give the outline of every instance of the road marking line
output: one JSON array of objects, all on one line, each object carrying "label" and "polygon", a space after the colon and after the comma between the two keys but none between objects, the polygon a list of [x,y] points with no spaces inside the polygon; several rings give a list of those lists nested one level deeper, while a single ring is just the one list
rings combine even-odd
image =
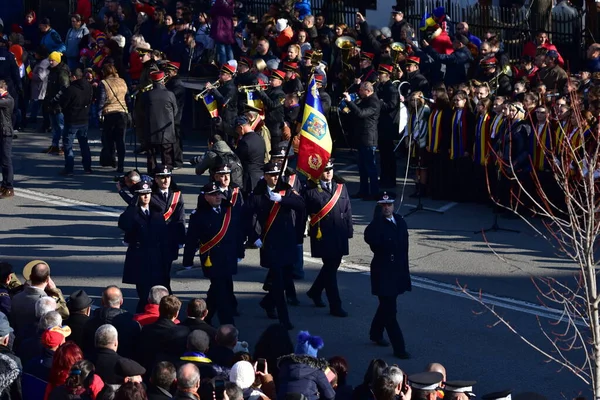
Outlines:
[{"label": "road marking line", "polygon": [[[456,202],[449,202],[441,207],[437,208],[424,207],[425,210],[429,210],[443,213],[459,204]],[[418,206],[414,204],[403,204],[403,206],[412,208],[416,208]]]},{"label": "road marking line", "polygon": [[[114,208],[67,198],[60,196],[52,195],[26,189],[15,189],[15,195],[21,197],[63,207],[70,207],[79,210],[117,218],[120,215],[121,211]],[[486,304],[541,317],[552,320],[558,320],[562,314],[562,310],[548,308],[525,301],[483,293],[469,291],[473,296],[478,297]],[[466,294],[461,292],[458,286],[441,282],[418,276],[412,275],[413,286],[461,298],[469,298]],[[363,265],[351,263],[342,260],[342,264],[340,270],[353,273],[358,273],[369,276],[369,267]],[[304,252],[304,261],[315,264],[322,264],[321,260],[310,256],[310,253]],[[579,320],[575,322],[579,326],[585,326],[584,321]],[[445,206],[450,208],[458,203],[450,203]]]}]

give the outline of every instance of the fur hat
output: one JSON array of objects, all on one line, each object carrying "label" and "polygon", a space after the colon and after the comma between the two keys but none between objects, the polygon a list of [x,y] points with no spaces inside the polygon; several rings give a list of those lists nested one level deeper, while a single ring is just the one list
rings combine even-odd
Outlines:
[{"label": "fur hat", "polygon": [[250,362],[246,361],[239,361],[233,365],[229,373],[229,381],[236,384],[238,386],[243,390],[251,387],[255,380],[255,372],[254,368]]},{"label": "fur hat", "polygon": [[324,342],[321,337],[315,336],[311,336],[308,331],[300,331],[297,338],[297,343],[295,349],[295,354],[300,355],[308,355],[313,357],[317,357],[318,350],[324,347]]}]

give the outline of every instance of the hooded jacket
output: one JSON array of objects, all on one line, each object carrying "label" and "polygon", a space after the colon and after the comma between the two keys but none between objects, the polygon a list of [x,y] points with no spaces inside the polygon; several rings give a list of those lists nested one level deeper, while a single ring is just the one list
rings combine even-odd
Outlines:
[{"label": "hooded jacket", "polygon": [[279,384],[277,398],[285,398],[286,393],[300,393],[306,396],[310,400],[331,400],[335,398],[335,392],[328,380],[324,372],[328,365],[327,360],[304,355],[289,354],[278,359],[279,373]]},{"label": "hooded jacket", "polygon": [[92,101],[93,93],[93,89],[90,83],[84,79],[79,79],[72,82],[70,86],[66,89],[60,99],[60,103],[64,116],[65,124],[69,126],[74,126],[87,125],[89,121],[89,112]]},{"label": "hooded jacket", "polygon": [[79,29],[72,28],[67,32],[66,39],[66,51],[65,56],[68,58],[79,58],[80,46],[81,41],[85,36],[89,35],[89,31],[86,25],[82,24]]}]

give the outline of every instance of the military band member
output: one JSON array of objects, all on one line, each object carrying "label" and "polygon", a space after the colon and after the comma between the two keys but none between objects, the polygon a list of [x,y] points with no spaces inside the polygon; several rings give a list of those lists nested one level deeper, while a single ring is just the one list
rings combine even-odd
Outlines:
[{"label": "military band member", "polygon": [[[296,257],[296,233],[292,211],[302,212],[304,208],[304,199],[292,189],[290,185],[277,181],[281,170],[277,164],[270,162],[264,166],[264,179],[260,180],[249,200],[249,210],[254,214],[261,233],[257,235],[255,227],[251,226],[247,227],[249,242],[260,248],[260,265],[270,270],[272,282],[267,295],[261,300],[260,305],[266,311],[269,318],[277,318],[288,329],[293,329],[289,316],[286,302],[284,296],[284,289],[292,280],[292,265]],[[246,222],[251,225],[252,218],[247,218]]]},{"label": "military band member", "polygon": [[[251,69],[253,66],[253,59],[243,56],[242,56],[238,62],[237,73],[234,79],[235,84],[238,89],[242,86],[251,86],[258,85],[258,80],[257,75],[252,72]],[[247,90],[239,90],[238,95],[238,112],[239,114],[243,113],[244,107],[247,103]]]},{"label": "military band member", "polygon": [[178,74],[180,63],[168,61],[164,67],[165,73],[167,77],[165,87],[175,95],[178,110],[175,116],[175,134],[176,140],[174,146],[174,168],[177,169],[183,167],[183,154],[181,132],[181,123],[183,110],[185,103],[186,91]]},{"label": "military band member", "polygon": [[322,259],[323,265],[316,279],[307,294],[312,300],[316,307],[326,307],[321,298],[321,294],[324,289],[328,299],[331,316],[346,317],[347,313],[342,307],[337,281],[337,272],[343,256],[349,254],[349,239],[353,237],[352,210],[349,195],[343,181],[334,177],[334,161],[330,159],[326,166],[318,184],[312,184],[305,193],[306,211],[310,219],[310,225],[309,234],[311,242],[311,256]]},{"label": "military band member", "polygon": [[123,283],[130,284],[135,284],[139,300],[136,309],[138,313],[143,312],[151,288],[156,285],[168,286],[170,281],[170,274],[169,267],[172,261],[168,238],[168,228],[162,212],[156,210],[150,206],[152,190],[149,180],[143,180],[136,185],[135,190],[138,196],[137,203],[132,204],[120,215],[118,225],[125,234],[124,240],[128,245],[123,272]]},{"label": "military band member", "polygon": [[234,324],[233,283],[233,277],[237,272],[238,259],[244,258],[243,243],[240,239],[239,232],[241,228],[239,224],[240,220],[235,218],[231,204],[220,189],[220,183],[212,182],[201,188],[204,200],[190,216],[189,228],[187,233],[183,264],[186,269],[193,266],[193,260],[196,250],[200,248],[200,258],[204,276],[210,280],[210,287],[207,293],[207,306],[211,314],[217,313],[220,324]]},{"label": "military band member", "polygon": [[265,109],[265,123],[271,134],[271,146],[274,147],[282,140],[282,129],[284,121],[284,104],[285,94],[282,87],[282,84],[285,78],[285,72],[279,70],[275,70],[271,72],[270,81],[270,88],[265,91],[257,91],[256,94],[263,102]]},{"label": "military band member", "polygon": [[381,64],[379,67],[379,83],[377,86],[377,96],[380,102],[380,117],[378,123],[379,135],[378,139],[380,154],[380,167],[381,171],[380,178],[380,186],[384,188],[394,188],[396,185],[396,157],[394,151],[395,147],[393,141],[396,137],[398,132],[396,121],[399,111],[399,94],[396,86],[392,83],[391,78],[392,72],[394,68],[392,65]]},{"label": "military band member", "polygon": [[406,75],[407,80],[410,86],[410,92],[412,93],[418,91],[422,92],[425,96],[429,96],[430,92],[430,87],[429,83],[425,77],[420,71],[420,57],[416,56],[408,56],[406,59],[405,66],[407,74]]},{"label": "military band member", "polygon": [[[164,218],[167,225],[169,237],[169,252],[171,263],[177,259],[179,250],[185,244],[185,208],[183,196],[180,190],[172,178],[172,169],[164,165],[158,165],[154,171],[154,180],[152,186],[152,192],[151,207],[158,212],[162,212]],[[170,290],[170,285],[164,285]],[[169,270],[172,268],[170,263]]]},{"label": "military band member", "polygon": [[237,88],[233,80],[236,70],[234,66],[227,64],[223,64],[219,73],[219,81],[222,85],[216,89],[211,83],[206,83],[206,88],[210,91],[218,105],[219,115],[222,120],[222,130],[227,135],[229,143],[232,143],[234,132],[234,122],[238,112],[237,108],[238,94]]},{"label": "military band member", "polygon": [[412,289],[408,256],[409,248],[408,231],[406,223],[401,215],[394,213],[395,194],[391,192],[384,192],[379,196],[378,205],[381,209],[381,213],[376,213],[374,218],[364,231],[364,241],[370,246],[373,256],[370,267],[371,290],[373,295],[378,296],[379,306],[371,324],[370,333],[370,340],[381,346],[389,346],[383,335],[386,330],[395,356],[402,359],[407,359],[411,356],[406,350],[403,334],[397,320],[397,296]]},{"label": "military band member", "polygon": [[359,71],[357,74],[358,78],[356,78],[354,84],[359,85],[363,82],[367,82],[376,83],[378,79],[378,75],[373,65],[374,54],[369,52],[361,52],[360,56],[359,67]]},{"label": "military band member", "polygon": [[299,65],[295,62],[283,62],[283,70],[285,73],[285,81],[283,85],[283,90],[285,94],[298,94],[304,91],[304,87],[301,81],[299,73]]},{"label": "military band member", "polygon": [[245,104],[244,107],[243,113],[248,119],[252,130],[262,137],[265,145],[264,163],[266,163],[270,160],[271,144],[271,136],[269,130],[265,124],[264,120],[265,118],[262,110],[249,104]]}]

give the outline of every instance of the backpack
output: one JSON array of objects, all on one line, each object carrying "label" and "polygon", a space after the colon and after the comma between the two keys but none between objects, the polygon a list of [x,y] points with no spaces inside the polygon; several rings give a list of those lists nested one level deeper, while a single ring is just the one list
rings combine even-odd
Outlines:
[{"label": "backpack", "polygon": [[231,174],[231,181],[240,187],[244,186],[243,185],[243,168],[240,160],[236,154],[232,152],[227,153],[222,153],[218,155],[224,163],[229,165],[232,171]]}]

